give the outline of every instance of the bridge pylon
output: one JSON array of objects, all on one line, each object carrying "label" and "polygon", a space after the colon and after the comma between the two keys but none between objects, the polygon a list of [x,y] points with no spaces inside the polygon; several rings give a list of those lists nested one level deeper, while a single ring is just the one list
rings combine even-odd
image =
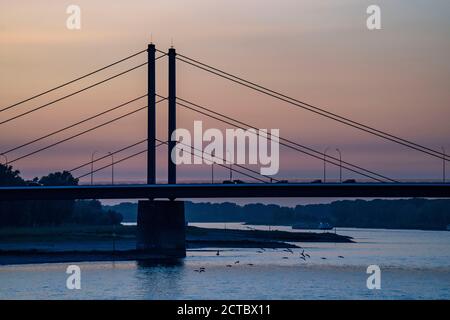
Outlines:
[{"label": "bridge pylon", "polygon": [[172,160],[172,152],[176,146],[176,142],[171,139],[173,133],[176,129],[176,53],[175,48],[171,47],[168,52],[168,184],[176,184],[176,164]]},{"label": "bridge pylon", "polygon": [[147,184],[156,184],[156,147],[155,143],[156,135],[156,82],[155,75],[156,71],[155,66],[156,65],[155,60],[156,49],[155,45],[152,43],[148,45],[147,53],[148,55],[148,74],[147,83],[148,87],[147,94],[147,121],[148,119],[147,130]]},{"label": "bridge pylon", "polygon": [[184,201],[144,200],[138,201],[137,230],[136,249],[148,254],[153,258],[184,258],[186,255],[186,234]]}]

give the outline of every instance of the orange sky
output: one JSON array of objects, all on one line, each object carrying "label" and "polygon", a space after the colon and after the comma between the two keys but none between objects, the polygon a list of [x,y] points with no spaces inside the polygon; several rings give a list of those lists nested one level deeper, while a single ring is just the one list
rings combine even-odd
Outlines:
[{"label": "orange sky", "polygon": [[[95,69],[146,47],[151,35],[159,49],[166,50],[172,41],[177,51],[328,110],[436,149],[445,146],[450,154],[450,91],[448,87],[450,75],[449,1],[376,1],[382,8],[382,31],[368,31],[365,25],[366,7],[374,1],[257,1],[253,0],[239,1],[133,1],[125,6],[123,1],[0,1],[0,106],[3,107]],[[439,160],[379,139],[290,106],[178,63],[178,96],[197,102],[262,128],[280,128],[281,135],[320,150],[340,148],[345,160],[398,179],[441,178],[441,164]],[[124,77],[20,119],[0,126],[0,152],[145,93],[146,67]],[[89,160],[92,151],[98,150],[101,155],[145,138],[145,111],[129,118],[14,164],[28,178],[58,170],[69,169]],[[322,178],[322,162],[281,148],[281,165],[280,178]],[[0,114],[1,121],[144,61],[143,55],[113,69],[64,89]],[[118,181],[145,181],[145,156],[115,166]],[[62,135],[51,138],[8,155],[9,160],[145,104],[141,101]],[[82,29],[75,32],[66,28],[66,7],[70,4],[80,5],[82,12]],[[205,126],[225,128],[221,125],[181,109],[178,114],[179,127],[192,128],[192,120],[204,120]],[[180,179],[209,179],[209,167],[180,167]],[[167,60],[158,60],[158,92],[165,95]],[[160,104],[158,112],[158,137],[166,139],[166,104]],[[158,155],[158,179],[165,180],[166,150],[162,148]],[[110,179],[108,170],[96,174],[98,181]],[[329,166],[329,178],[337,178],[339,169]],[[345,178],[356,178],[355,174],[345,173]],[[226,176],[226,172],[218,170],[217,175]]]}]

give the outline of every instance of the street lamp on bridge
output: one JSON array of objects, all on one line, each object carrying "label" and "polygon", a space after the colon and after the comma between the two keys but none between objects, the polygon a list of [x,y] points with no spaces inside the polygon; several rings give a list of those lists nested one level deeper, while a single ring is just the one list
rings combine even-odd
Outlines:
[{"label": "street lamp on bridge", "polygon": [[339,166],[340,172],[339,170],[340,181],[342,184],[342,156],[341,152],[339,148],[336,148],[337,153],[338,151],[339,157]]},{"label": "street lamp on bridge", "polygon": [[211,183],[214,184],[214,166],[215,154],[215,150],[213,150],[213,152],[211,154],[212,158],[211,169]]},{"label": "street lamp on bridge", "polygon": [[326,156],[327,152],[329,149],[329,147],[328,147],[324,150],[323,157],[323,181],[325,184],[326,180]]},{"label": "street lamp on bridge", "polygon": [[444,147],[442,145],[441,147],[443,154],[443,183],[446,183],[446,151]]},{"label": "street lamp on bridge", "polygon": [[94,163],[94,158],[95,154],[99,151],[95,150],[97,151],[92,152],[91,157],[91,173],[90,171],[91,177],[91,185],[93,185],[93,179]]},{"label": "street lamp on bridge", "polygon": [[233,181],[233,176],[232,165],[231,152],[227,150],[226,153],[227,159],[229,162],[229,178],[230,182]]},{"label": "street lamp on bridge", "polygon": [[108,155],[111,156],[111,172],[112,176],[111,177],[112,181],[112,185],[114,185],[114,154],[110,152],[108,152]]}]

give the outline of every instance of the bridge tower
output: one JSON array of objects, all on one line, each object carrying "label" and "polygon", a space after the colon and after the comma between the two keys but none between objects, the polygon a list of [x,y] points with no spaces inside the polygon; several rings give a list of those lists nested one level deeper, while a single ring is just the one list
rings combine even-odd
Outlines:
[{"label": "bridge tower", "polygon": [[[174,201],[174,197],[169,197],[170,201],[164,200],[142,200],[138,202],[137,229],[137,238],[136,246],[137,250],[145,252],[152,258],[181,258],[186,256],[185,232],[185,218],[184,201]],[[147,175],[147,184],[156,184],[156,89],[155,66],[155,56],[156,50],[155,45],[150,43],[147,50],[148,54],[148,125],[147,132],[148,136]],[[172,141],[171,137],[176,128],[176,52],[172,46],[168,51],[168,184],[176,184],[176,166],[171,157],[172,150],[176,147],[176,141]]]},{"label": "bridge tower", "polygon": [[152,43],[148,45],[147,53],[148,55],[148,74],[147,83],[148,89],[147,94],[147,110],[148,114],[147,137],[148,138],[147,143],[147,184],[156,184],[156,147],[155,143],[156,133],[156,83],[155,76],[156,72],[155,67],[156,63],[155,62],[156,46]]},{"label": "bridge tower", "polygon": [[173,133],[176,129],[176,53],[175,48],[171,47],[168,52],[168,184],[176,184],[176,166],[171,157],[172,152],[176,146],[176,141],[172,141],[171,137]]}]

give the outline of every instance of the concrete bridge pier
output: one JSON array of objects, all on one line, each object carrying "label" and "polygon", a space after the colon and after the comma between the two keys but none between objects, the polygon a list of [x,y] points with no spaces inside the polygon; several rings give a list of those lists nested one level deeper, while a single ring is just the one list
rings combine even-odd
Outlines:
[{"label": "concrete bridge pier", "polygon": [[183,201],[166,201],[144,200],[138,202],[137,231],[137,241],[136,246],[138,250],[144,251],[156,257],[167,258],[181,258],[186,256],[186,241],[184,203]]}]

